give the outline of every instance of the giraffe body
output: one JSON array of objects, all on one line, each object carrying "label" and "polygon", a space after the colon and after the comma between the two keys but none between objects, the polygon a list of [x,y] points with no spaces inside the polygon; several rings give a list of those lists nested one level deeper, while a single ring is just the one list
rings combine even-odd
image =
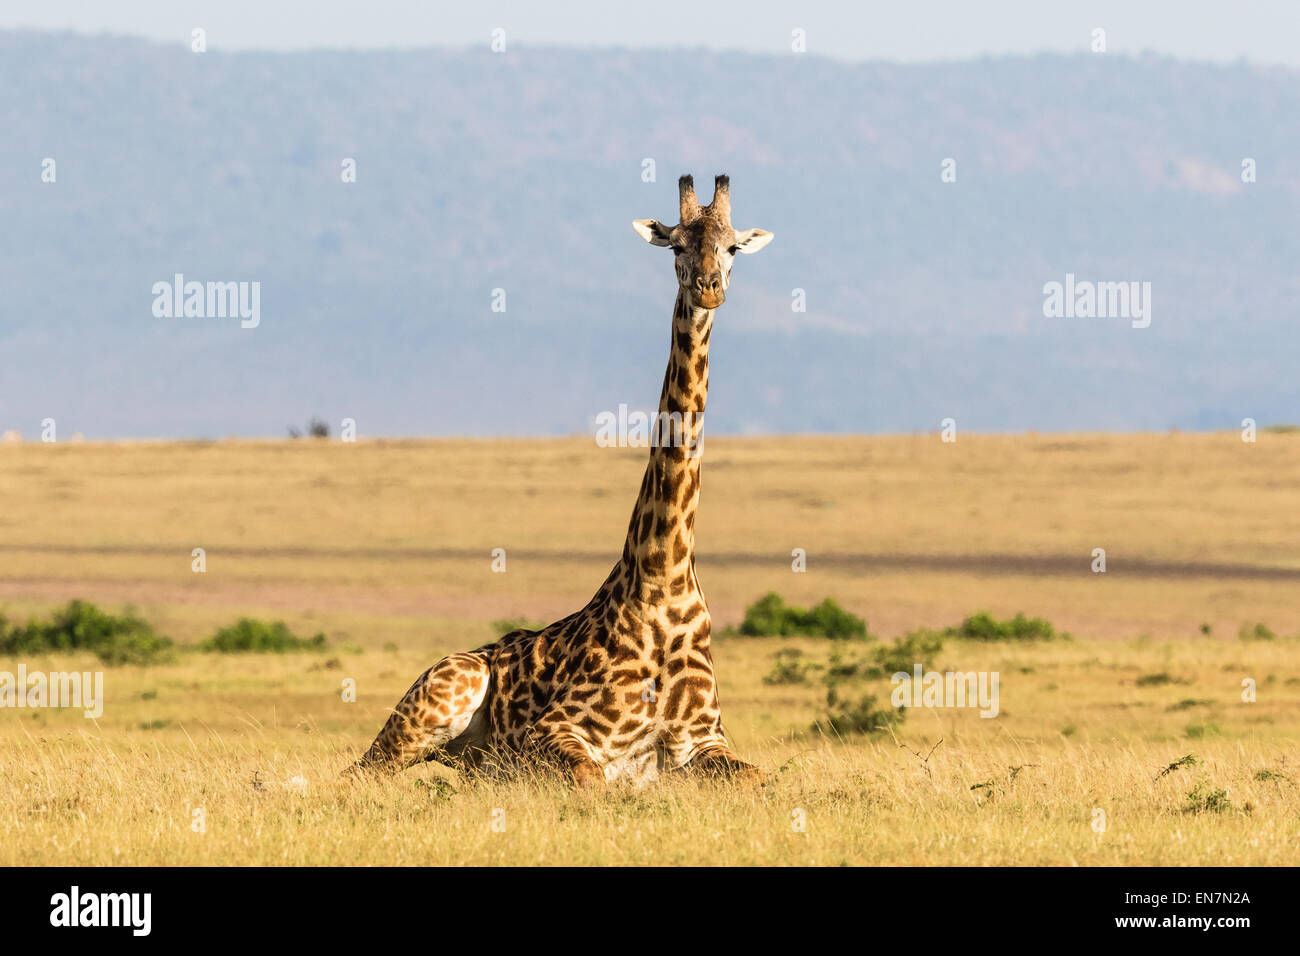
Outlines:
[{"label": "giraffe body", "polygon": [[585,608],[539,631],[517,630],[484,647],[445,658],[423,673],[397,707],[361,763],[400,769],[424,759],[448,760],[465,766],[500,765],[505,755],[534,753],[555,755],[576,774],[641,785],[708,752],[729,752],[723,732],[709,645],[710,617],[698,587],[683,591],[683,605],[630,607],[621,596],[626,587],[620,564]]},{"label": "giraffe body", "polygon": [[689,176],[680,181],[681,223],[671,228],[649,219],[635,222],[636,231],[653,244],[673,247],[679,288],[673,316],[672,344],[658,411],[674,428],[652,437],[650,457],[620,559],[586,607],[538,631],[518,630],[476,650],[447,656],[421,675],[397,706],[356,769],[399,770],[429,758],[469,767],[507,766],[520,755],[554,758],[580,785],[624,780],[641,786],[662,772],[685,768],[757,777],[759,772],[732,754],[724,735],[710,647],[711,619],[695,573],[694,528],[700,493],[700,440],[708,381],[708,348],[715,309],[724,301],[734,254],[760,249],[772,236],[761,230],[735,231],[730,224],[729,182],[718,176],[713,203],[701,209]]}]

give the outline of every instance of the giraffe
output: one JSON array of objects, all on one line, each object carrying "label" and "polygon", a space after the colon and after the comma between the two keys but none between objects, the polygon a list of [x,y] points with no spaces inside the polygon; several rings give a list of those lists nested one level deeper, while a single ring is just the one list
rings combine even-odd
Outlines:
[{"label": "giraffe", "polygon": [[586,607],[540,630],[514,630],[489,645],[443,658],[419,676],[351,772],[394,773],[427,759],[469,769],[531,753],[560,766],[578,786],[602,785],[621,779],[643,786],[664,771],[685,770],[761,782],[763,772],[735,755],[724,736],[710,647],[711,619],[695,573],[695,521],[701,489],[700,438],[708,384],[708,350],[714,311],[723,304],[735,255],[758,252],[773,236],[762,229],[734,230],[731,224],[729,177],[719,175],[711,203],[701,208],[690,175],[679,179],[680,222],[671,227],[654,220],[635,220],[633,227],[648,243],[673,250],[678,288],[673,312],[670,354],[659,403],[660,429],[655,436],[620,558]]}]

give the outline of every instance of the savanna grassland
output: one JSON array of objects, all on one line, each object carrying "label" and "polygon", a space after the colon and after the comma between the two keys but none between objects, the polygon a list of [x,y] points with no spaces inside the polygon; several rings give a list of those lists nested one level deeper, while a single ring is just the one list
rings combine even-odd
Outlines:
[{"label": "savanna grassland", "polygon": [[[770,590],[801,606],[832,596],[886,642],[918,628],[948,628],[976,611],[1044,617],[1073,639],[1025,642],[944,641],[935,668],[1000,673],[1000,715],[982,720],[974,709],[913,709],[892,734],[828,736],[809,729],[823,710],[827,639],[715,636],[714,655],[728,730],[738,751],[771,772],[761,791],[673,777],[640,792],[573,793],[551,776],[469,781],[431,763],[385,782],[343,783],[337,773],[361,752],[416,674],[444,653],[490,641],[500,619],[552,620],[584,604],[616,559],[641,477],[643,451],[598,448],[589,440],[0,444],[0,612],[12,622],[45,615],[74,597],[143,617],[180,647],[169,664],[106,666],[85,652],[0,658],[0,670],[103,670],[105,709],[96,721],[68,709],[0,709],[0,864],[1231,864],[1293,864],[1300,856],[1300,433],[1261,432],[1255,445],[1221,434],[936,437],[708,439],[697,564],[718,632],[739,622],[746,606]],[[326,649],[282,654],[204,654],[197,643],[241,616],[283,620],[300,635],[326,634]],[[768,683],[780,650],[799,650],[809,673],[802,682]],[[1238,631],[1259,622],[1272,639],[1243,640]],[[807,572],[791,572],[792,549],[806,551]],[[505,548],[506,573],[492,572],[492,549]],[[1095,548],[1106,549],[1106,573],[1092,573]],[[207,572],[193,573],[193,549],[204,548]],[[343,682],[355,682],[357,702],[342,699]],[[862,688],[887,699],[887,680]]]}]

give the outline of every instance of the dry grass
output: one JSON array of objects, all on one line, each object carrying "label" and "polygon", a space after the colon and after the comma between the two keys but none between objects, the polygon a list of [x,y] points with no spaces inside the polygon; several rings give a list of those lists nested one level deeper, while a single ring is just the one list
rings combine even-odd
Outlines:
[{"label": "dry grass", "polygon": [[[1008,616],[1018,610],[1049,617],[1067,630],[1099,637],[1190,636],[1207,622],[1217,634],[1234,635],[1247,614],[1289,633],[1300,631],[1300,441],[1300,434],[1263,434],[1255,445],[1223,433],[1188,435],[967,436],[946,446],[937,437],[708,439],[698,565],[716,619],[735,620],[758,593],[773,588],[802,603],[831,594],[885,632],[950,624],[979,605]],[[244,442],[0,446],[0,600],[47,602],[71,595],[159,606],[271,607],[468,618],[557,617],[584,603],[619,553],[645,460],[640,449],[598,449],[589,438],[556,441]],[[1197,565],[1291,570],[1292,579],[1194,573]],[[507,575],[490,574],[489,553],[496,546],[512,555]],[[190,574],[190,551],[199,546],[209,551],[209,574]],[[1090,574],[1091,551],[1106,548],[1111,570],[1104,576]],[[807,550],[808,574],[790,574],[790,552]]]},{"label": "dry grass", "polygon": [[[730,730],[740,751],[773,773],[773,782],[759,793],[672,777],[643,792],[571,793],[555,779],[466,780],[431,764],[391,780],[352,785],[337,776],[368,742],[390,705],[431,657],[453,646],[274,656],[185,655],[176,665],[108,670],[105,715],[94,724],[68,711],[8,711],[0,755],[0,816],[13,823],[0,849],[0,863],[222,864],[637,863],[1255,864],[1291,863],[1300,844],[1300,769],[1295,760],[1300,733],[1300,670],[1295,642],[1083,642],[1014,647],[950,643],[940,666],[1000,672],[1002,715],[985,721],[971,711],[912,711],[896,742],[887,738],[831,740],[806,732],[821,699],[817,685],[770,687],[761,681],[779,647],[799,647],[812,659],[825,659],[822,641],[725,638],[716,653]],[[1190,813],[1188,795],[1197,785],[1226,790],[1231,806],[1219,812]],[[94,667],[93,660],[28,661],[28,667]],[[361,699],[347,705],[338,692],[344,678],[356,679]],[[1160,769],[1190,752],[1199,762],[1157,779]],[[1240,701],[1241,677],[1258,681],[1258,702]],[[1139,687],[1140,676],[1169,673],[1169,683]],[[1106,833],[1091,830],[1097,807],[1108,815]],[[204,833],[192,831],[195,808],[204,810]],[[807,829],[795,831],[796,811],[802,811]]]},{"label": "dry grass", "polygon": [[[977,608],[1042,615],[1076,634],[1075,642],[1018,646],[948,643],[939,667],[1001,673],[1001,716],[983,721],[972,711],[912,711],[898,738],[830,740],[807,733],[822,698],[818,685],[764,685],[777,649],[796,646],[814,661],[827,656],[825,641],[722,638],[714,645],[726,720],[739,751],[775,775],[758,793],[673,777],[639,793],[573,794],[551,778],[465,781],[430,764],[388,782],[348,785],[337,780],[417,672],[442,653],[489,640],[491,618],[557,616],[584,602],[614,559],[640,476],[640,453],[596,449],[587,442],[246,443],[0,447],[0,595],[11,618],[81,595],[117,608],[125,601],[187,645],[241,614],[282,617],[305,634],[324,629],[333,644],[325,653],[253,657],[185,653],[171,666],[108,669],[104,716],[93,722],[65,710],[0,710],[0,864],[549,863],[1284,864],[1300,850],[1300,642],[1238,642],[1236,627],[1259,619],[1286,636],[1300,632],[1296,579],[1206,574],[1198,564],[1300,569],[1300,436],[1266,435],[1253,447],[1231,435],[965,438],[947,447],[934,438],[711,441],[706,456],[699,571],[719,625],[736,621],[744,604],[770,588],[800,602],[832,595],[884,634],[954,622]],[[90,657],[24,661],[30,669],[97,668]],[[1227,806],[1198,814],[1187,795],[1226,790]],[[1107,547],[1112,569],[1105,577],[1088,573],[1091,548]],[[1044,573],[998,563],[1023,554],[1044,556]],[[490,574],[489,550],[508,548],[509,573]],[[789,572],[790,548],[807,548],[809,573]],[[190,573],[190,548],[208,549],[208,574]],[[907,555],[905,570],[852,556]],[[343,703],[338,691],[345,677],[357,681],[358,703]],[[1153,573],[1126,571],[1124,558],[1164,563]],[[1157,778],[1160,769],[1192,752],[1199,762]],[[1241,701],[1242,678],[1257,682],[1257,702]],[[1046,559],[1079,555],[1079,574]],[[1107,831],[1093,832],[1094,810],[1106,811]]]},{"label": "dry grass", "polygon": [[[7,864],[371,865],[612,864],[671,865],[726,864],[1091,865],[1293,865],[1300,804],[1291,785],[1253,782],[1253,770],[1270,756],[1253,747],[1219,746],[1206,759],[1206,774],[1230,789],[1234,809],[1197,815],[1185,811],[1186,778],[1153,784],[1151,772],[1171,751],[1148,743],[1065,748],[1009,781],[1007,767],[1022,765],[1021,747],[998,744],[936,752],[928,778],[905,753],[883,744],[827,749],[802,756],[794,768],[758,795],[676,779],[639,793],[571,794],[550,780],[486,783],[444,791],[430,774],[413,773],[393,783],[351,788],[329,778],[341,756],[319,742],[302,741],[290,755],[262,738],[237,742],[164,746],[87,739],[53,744],[29,759],[23,782],[7,778],[0,796],[10,825],[0,860]],[[989,798],[968,789],[977,776],[1005,781]],[[1094,806],[1109,813],[1109,831],[1098,835],[1089,827]],[[192,829],[195,807],[205,812],[204,833]],[[795,830],[796,811],[803,811],[804,832]],[[303,790],[289,782],[298,776],[308,781]],[[256,787],[249,767],[261,769]]]}]

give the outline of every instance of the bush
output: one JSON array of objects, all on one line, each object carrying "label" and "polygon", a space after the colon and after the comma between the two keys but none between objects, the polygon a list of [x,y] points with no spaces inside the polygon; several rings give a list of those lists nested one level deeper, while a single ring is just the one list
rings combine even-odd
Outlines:
[{"label": "bush", "polygon": [[818,666],[804,660],[802,651],[797,648],[783,648],[776,653],[773,669],[763,677],[763,683],[770,685],[790,685],[807,683],[811,672]]},{"label": "bush", "polygon": [[777,592],[769,592],[748,608],[739,630],[741,634],[752,636],[787,636],[866,637],[866,621],[845,610],[829,597],[811,609],[806,610],[787,605]]},{"label": "bush", "polygon": [[1166,672],[1159,672],[1139,676],[1135,681],[1136,686],[1140,687],[1157,686],[1164,686],[1173,683],[1173,678]]},{"label": "bush", "polygon": [[889,676],[901,671],[911,673],[916,664],[921,664],[924,670],[930,670],[938,653],[942,651],[944,638],[941,633],[925,629],[911,632],[905,636],[897,639],[892,645],[882,645],[874,650],[873,655],[878,672],[883,676]]},{"label": "bush", "polygon": [[230,653],[279,653],[322,650],[327,646],[325,636],[322,632],[309,639],[299,638],[292,633],[283,621],[269,622],[242,617],[235,625],[223,629],[200,645],[200,650],[207,652]]},{"label": "bush", "polygon": [[1277,639],[1277,634],[1262,623],[1258,622],[1251,626],[1243,624],[1239,630],[1239,640],[1245,642],[1268,641],[1273,641]]},{"label": "bush", "polygon": [[838,735],[853,734],[871,734],[882,733],[902,722],[904,715],[902,708],[878,707],[875,695],[866,695],[854,700],[841,700],[832,692],[827,692],[827,714],[814,724],[814,729],[831,732]]},{"label": "bush", "polygon": [[949,636],[978,641],[1022,641],[1053,640],[1068,635],[1058,635],[1049,621],[1041,618],[1028,618],[1020,612],[1013,619],[999,621],[987,612],[981,612],[966,618],[957,628],[948,630]]},{"label": "bush", "polygon": [[1186,802],[1184,806],[1184,812],[1198,815],[1209,812],[1222,812],[1233,809],[1227,791],[1221,788],[1216,788],[1202,781],[1186,794]]},{"label": "bush", "polygon": [[849,698],[845,693],[846,686],[860,677],[879,677],[877,669],[869,666],[868,661],[847,659],[843,653],[848,642],[846,638],[837,638],[833,640],[829,663],[823,676],[826,693],[824,715],[813,724],[813,730],[828,731],[841,735],[850,733],[871,734],[884,732],[903,721],[905,714],[902,708],[879,707],[875,695],[868,694]]},{"label": "bush", "polygon": [[1156,779],[1161,779],[1176,771],[1189,767],[1197,765],[1199,761],[1195,754],[1187,754],[1171,763],[1161,770]]},{"label": "bush", "polygon": [[1291,782],[1291,778],[1282,772],[1273,770],[1269,768],[1265,768],[1256,772],[1253,776],[1254,780],[1262,782]]},{"label": "bush", "polygon": [[108,665],[133,664],[144,666],[170,660],[174,655],[174,644],[169,638],[157,635],[148,623],[128,612],[123,615],[112,615],[85,601],[75,600],[56,612],[48,623],[32,620],[24,627],[11,627],[7,621],[0,620],[0,653],[10,655],[76,651],[90,651]]},{"label": "bush", "polygon": [[[306,432],[310,437],[317,438],[328,438],[330,433],[330,426],[326,421],[314,415],[307,424],[306,428]],[[288,426],[288,434],[291,439],[297,439],[303,436],[303,432],[294,426]]]}]

